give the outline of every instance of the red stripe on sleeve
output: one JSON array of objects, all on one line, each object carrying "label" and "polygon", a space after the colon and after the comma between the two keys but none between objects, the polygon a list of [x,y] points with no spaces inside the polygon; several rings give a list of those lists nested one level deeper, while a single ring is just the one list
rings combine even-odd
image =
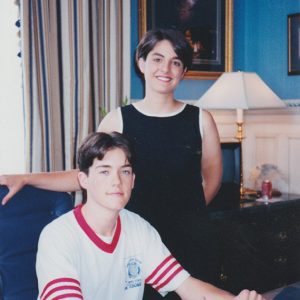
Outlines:
[{"label": "red stripe on sleeve", "polygon": [[61,295],[54,298],[51,300],[57,300],[69,298],[76,298],[80,299],[84,300],[83,299],[82,295],[77,294],[73,294],[71,293],[69,294]]},{"label": "red stripe on sleeve", "polygon": [[80,282],[79,281],[72,278],[60,278],[53,280],[49,282],[48,283],[44,288],[42,293],[40,297],[42,299],[43,296],[45,292],[48,288],[50,286],[54,284],[60,283],[63,282],[71,282],[77,284],[79,286],[80,286]]},{"label": "red stripe on sleeve", "polygon": [[[79,287],[68,285],[63,285],[61,286],[60,286],[50,289],[48,293],[43,297],[45,298],[41,298],[41,300],[45,299],[45,300],[47,299],[56,292],[64,290],[74,290],[79,292],[81,296],[81,289]],[[79,295],[78,293],[77,295]]]},{"label": "red stripe on sleeve", "polygon": [[149,283],[150,280],[151,282],[151,280],[159,271],[164,265],[170,261],[173,257],[172,255],[168,256],[153,272],[145,279],[145,283]]},{"label": "red stripe on sleeve", "polygon": [[158,286],[155,289],[158,291],[159,290],[169,283],[182,269],[183,271],[183,267],[181,265],[178,269],[177,267],[177,270],[172,273],[167,279]]},{"label": "red stripe on sleeve", "polygon": [[158,276],[158,278],[151,284],[152,286],[158,284],[161,279],[176,265],[179,263],[176,261],[173,262],[173,263],[168,266],[168,268],[164,269],[166,270],[162,272],[160,276]]},{"label": "red stripe on sleeve", "polygon": [[[45,300],[50,298],[55,292],[66,290],[66,292],[64,295],[66,295],[66,293],[70,293],[70,290],[78,291],[80,293],[74,294],[77,295],[77,299],[78,298],[82,297],[82,294],[79,281],[72,278],[59,278],[49,282],[44,288],[42,293],[40,297],[41,300]],[[74,285],[70,285],[70,283],[74,283]],[[56,296],[59,297],[64,296],[62,295],[60,296]]]}]

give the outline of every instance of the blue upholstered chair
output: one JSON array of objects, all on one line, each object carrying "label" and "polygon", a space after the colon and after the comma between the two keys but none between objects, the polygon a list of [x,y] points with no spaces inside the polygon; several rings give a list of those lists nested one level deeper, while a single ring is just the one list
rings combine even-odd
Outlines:
[{"label": "blue upholstered chair", "polygon": [[[44,226],[59,216],[65,213],[73,208],[73,198],[67,193],[47,191],[30,186],[26,186],[17,194],[4,206],[0,205],[0,300],[32,300],[37,299],[38,291],[37,280],[35,270],[35,262],[39,235]],[[0,185],[0,203],[4,196],[8,191],[6,187]]]}]

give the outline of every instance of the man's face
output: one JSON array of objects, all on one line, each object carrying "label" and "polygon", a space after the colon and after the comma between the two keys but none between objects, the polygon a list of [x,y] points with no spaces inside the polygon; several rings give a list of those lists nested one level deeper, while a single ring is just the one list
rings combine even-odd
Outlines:
[{"label": "man's face", "polygon": [[87,205],[98,205],[108,210],[118,211],[125,207],[129,200],[131,195],[131,191],[134,185],[135,176],[132,171],[132,168],[127,159],[123,150],[117,148],[108,151],[102,160],[94,159],[93,165],[89,169],[89,174],[87,175],[81,171],[78,176],[81,186],[87,190]]}]

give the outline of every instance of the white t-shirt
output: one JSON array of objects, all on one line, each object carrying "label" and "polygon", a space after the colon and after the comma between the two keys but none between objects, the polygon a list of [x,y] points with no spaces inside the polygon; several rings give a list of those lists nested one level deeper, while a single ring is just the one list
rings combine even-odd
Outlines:
[{"label": "white t-shirt", "polygon": [[149,284],[163,295],[178,288],[189,275],[179,264],[162,242],[158,233],[149,223],[136,214],[124,209],[120,212],[114,235],[110,243],[104,241],[88,226],[81,213],[81,205],[55,220],[44,228],[41,234],[39,242],[36,267],[39,285],[40,300],[49,300],[59,296],[63,296],[68,299],[76,299],[95,300],[99,299],[112,300],[139,300],[143,299],[144,283]]}]

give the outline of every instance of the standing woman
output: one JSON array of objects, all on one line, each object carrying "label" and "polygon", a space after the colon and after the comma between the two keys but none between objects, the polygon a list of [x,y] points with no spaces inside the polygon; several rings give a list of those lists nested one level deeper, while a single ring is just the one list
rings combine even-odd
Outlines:
[{"label": "standing woman", "polygon": [[[98,130],[107,132],[114,131],[122,132],[130,138],[135,145],[138,156],[139,169],[138,173],[139,179],[135,191],[141,190],[141,196],[146,197],[145,193],[153,193],[156,197],[164,193],[168,196],[172,195],[177,198],[191,196],[192,205],[196,204],[197,208],[209,204],[219,189],[222,173],[222,165],[220,144],[218,132],[211,114],[192,105],[188,105],[174,99],[174,91],[190,66],[192,58],[192,50],[182,33],[174,30],[155,30],[148,31],[139,44],[136,51],[136,63],[145,80],[145,95],[144,99],[133,104],[118,109],[108,114],[101,123]],[[180,206],[189,204],[181,199]],[[142,184],[145,189],[141,189]]]},{"label": "standing woman", "polygon": [[[120,108],[108,114],[101,123],[98,130],[107,132],[112,131],[123,132],[133,143],[136,153],[136,181],[128,208],[144,217],[156,228],[171,251],[185,267],[197,276],[201,276],[208,271],[203,269],[199,275],[199,268],[214,268],[210,261],[214,260],[214,255],[210,253],[214,237],[209,236],[206,245],[200,245],[199,239],[193,237],[195,226],[201,217],[201,212],[213,198],[219,189],[222,173],[222,165],[220,143],[217,128],[211,115],[195,106],[185,104],[174,99],[174,91],[190,66],[192,58],[192,50],[182,33],[174,30],[154,30],[146,33],[136,50],[136,63],[145,80],[145,95],[144,99],[133,104]],[[155,295],[150,296],[146,289],[145,299],[154,300]],[[199,260],[195,262],[193,253],[199,253]],[[177,296],[168,295],[166,299]],[[209,277],[204,279],[213,280]]]},{"label": "standing woman", "polygon": [[[154,30],[146,33],[136,50],[136,63],[145,80],[145,96],[142,100],[130,105],[116,109],[108,114],[100,124],[98,131],[108,132],[115,131],[123,133],[132,141],[136,154],[136,178],[135,187],[128,208],[139,214],[151,223],[157,229],[166,245],[183,266],[191,271],[192,275],[197,276],[198,267],[189,257],[189,253],[199,252],[199,256],[203,261],[207,260],[205,248],[209,251],[208,245],[202,245],[205,253],[201,253],[198,243],[193,240],[195,220],[200,216],[205,207],[213,198],[219,189],[222,173],[222,164],[220,144],[218,133],[214,120],[208,112],[191,105],[185,104],[174,99],[174,91],[190,66],[192,57],[192,50],[182,33],[174,30]],[[0,176],[0,184],[8,185],[10,192],[5,202],[24,185],[28,184],[47,189],[65,191],[72,191],[80,189],[77,179],[77,170],[62,172]],[[147,291],[144,299],[151,300],[160,298],[159,294],[150,296]],[[164,299],[173,299],[171,295]]]}]

